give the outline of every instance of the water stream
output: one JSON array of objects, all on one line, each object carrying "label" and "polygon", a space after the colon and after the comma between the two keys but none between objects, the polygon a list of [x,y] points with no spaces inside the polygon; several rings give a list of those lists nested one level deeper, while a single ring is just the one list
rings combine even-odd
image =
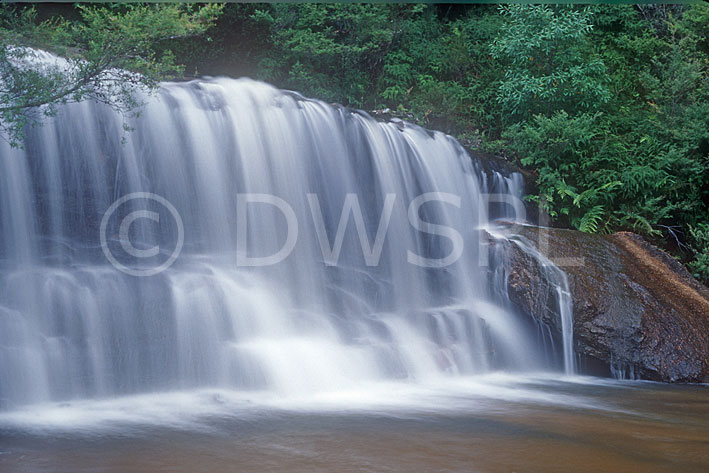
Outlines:
[{"label": "water stream", "polygon": [[[0,378],[0,407],[10,409],[31,403],[117,396],[162,390],[225,387],[240,390],[268,389],[285,395],[355,387],[365,382],[391,380],[416,381],[502,370],[520,372],[551,369],[529,320],[495,300],[500,290],[490,281],[484,228],[489,226],[487,194],[521,197],[520,179],[484,173],[453,138],[403,123],[380,123],[365,115],[298,96],[255,81],[221,79],[165,84],[156,97],[149,98],[139,118],[127,120],[105,106],[90,101],[65,106],[54,119],[30,132],[23,150],[0,145]],[[499,217],[514,218],[516,199],[498,208]],[[574,372],[565,341],[566,373]]]}]

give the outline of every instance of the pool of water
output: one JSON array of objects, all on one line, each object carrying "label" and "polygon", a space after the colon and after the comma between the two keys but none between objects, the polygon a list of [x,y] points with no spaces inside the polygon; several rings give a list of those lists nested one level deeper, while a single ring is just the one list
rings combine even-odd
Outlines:
[{"label": "pool of water", "polygon": [[346,391],[281,395],[273,392],[237,392],[220,390],[180,391],[118,398],[30,406],[21,410],[0,413],[0,472],[262,472],[277,471],[300,472],[701,472],[709,471],[709,386],[672,385],[581,377],[526,376],[494,374],[472,378],[440,379],[422,383],[380,383]]}]

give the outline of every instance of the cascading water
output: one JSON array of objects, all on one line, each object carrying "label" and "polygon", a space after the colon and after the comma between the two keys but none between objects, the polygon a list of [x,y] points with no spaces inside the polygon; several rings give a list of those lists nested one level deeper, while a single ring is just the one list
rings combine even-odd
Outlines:
[{"label": "cascading water", "polygon": [[[576,371],[576,362],[573,345],[573,304],[568,279],[565,273],[523,236],[514,234],[506,239],[537,262],[542,270],[544,279],[555,292],[552,296],[556,306],[554,312],[559,316],[559,325],[561,330],[563,361],[564,370],[567,375],[573,375]],[[499,239],[501,235],[496,235]]]},{"label": "cascading water", "polygon": [[[494,370],[527,371],[549,368],[532,326],[496,299],[499,291],[489,279],[483,230],[489,223],[485,192],[521,195],[520,181],[500,176],[490,185],[455,139],[403,123],[379,123],[364,114],[324,104],[250,80],[214,79],[164,85],[125,132],[122,117],[103,105],[87,101],[62,107],[57,117],[30,131],[23,150],[0,145],[0,406],[5,409],[38,402],[206,387],[271,391],[285,396],[312,391],[346,389],[371,381],[398,379],[417,380]],[[105,250],[138,272],[166,261],[182,236],[185,244],[171,267],[147,278],[124,273],[106,259]],[[292,251],[278,264],[251,266],[238,264],[238,258],[265,258],[292,244]],[[173,206],[181,224],[163,203],[141,197],[128,200],[105,218],[114,201],[138,192],[156,194]],[[266,203],[239,201],[243,195],[275,197],[288,205],[285,209]],[[416,257],[446,264],[415,265]],[[378,239],[378,228],[389,213],[391,218]],[[338,233],[343,213],[341,247],[337,257]],[[143,211],[125,226],[127,215]],[[101,245],[102,222],[106,245]]]}]

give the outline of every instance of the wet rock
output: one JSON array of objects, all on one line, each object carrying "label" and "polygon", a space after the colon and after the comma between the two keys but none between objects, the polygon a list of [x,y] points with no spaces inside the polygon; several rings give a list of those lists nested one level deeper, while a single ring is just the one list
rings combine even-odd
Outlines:
[{"label": "wet rock", "polygon": [[[675,260],[637,235],[625,232],[606,236],[590,235],[570,230],[528,227],[514,229],[521,239],[531,244],[566,271],[574,304],[574,346],[576,353],[588,358],[602,361],[613,370],[623,370],[639,378],[673,382],[709,382],[709,289],[698,282]],[[560,319],[553,302],[553,295],[539,262],[514,243],[506,241],[507,286],[510,300],[523,311],[547,324],[560,334]]]}]

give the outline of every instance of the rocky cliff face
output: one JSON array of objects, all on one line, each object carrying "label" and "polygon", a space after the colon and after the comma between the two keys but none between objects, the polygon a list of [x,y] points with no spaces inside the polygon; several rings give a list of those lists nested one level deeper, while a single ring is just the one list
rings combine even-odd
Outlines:
[{"label": "rocky cliff face", "polygon": [[[695,280],[679,263],[635,234],[621,233],[607,236],[589,235],[570,230],[524,227],[515,229],[521,241],[540,250],[566,272],[574,304],[574,346],[577,354],[601,361],[621,375],[671,382],[709,382],[709,290]],[[510,300],[522,310],[560,332],[560,319],[550,295],[551,291],[540,264],[519,246],[506,241],[507,286]]]}]

